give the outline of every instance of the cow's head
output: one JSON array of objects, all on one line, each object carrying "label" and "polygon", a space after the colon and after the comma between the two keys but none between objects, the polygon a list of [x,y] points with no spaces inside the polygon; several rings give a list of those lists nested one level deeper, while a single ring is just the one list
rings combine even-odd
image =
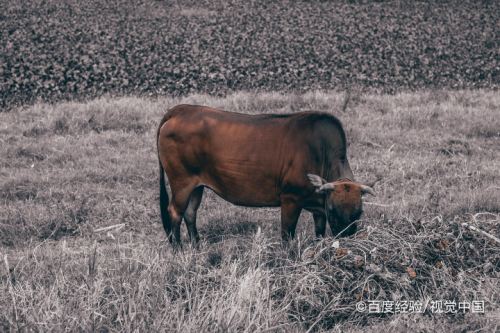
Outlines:
[{"label": "cow's head", "polygon": [[316,189],[316,192],[325,196],[325,210],[328,222],[334,235],[338,235],[342,232],[341,236],[348,236],[354,234],[357,229],[355,221],[359,219],[362,213],[362,196],[366,194],[376,195],[371,187],[346,179],[342,179],[332,182],[328,182],[319,176],[311,174],[307,174],[308,178]]}]

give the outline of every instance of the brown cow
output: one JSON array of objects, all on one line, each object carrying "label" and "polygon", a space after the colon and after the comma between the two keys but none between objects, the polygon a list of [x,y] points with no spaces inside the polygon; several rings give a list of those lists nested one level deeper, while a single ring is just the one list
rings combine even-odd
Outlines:
[{"label": "brown cow", "polygon": [[[327,219],[334,235],[352,235],[356,230],[355,222],[362,213],[362,195],[367,193],[374,194],[370,187],[355,182],[346,155],[346,137],[340,121],[332,115],[318,112],[303,112],[292,114],[272,114],[250,115],[233,113],[202,106],[178,105],[167,112],[161,121],[157,134],[157,144],[160,167],[160,206],[163,225],[171,243],[180,244],[180,225],[184,216],[191,241],[196,243],[199,239],[196,226],[196,213],[201,201],[204,187],[208,187],[224,199],[236,205],[256,207],[281,207],[281,235],[284,240],[294,237],[297,221],[302,209],[313,212],[316,236],[324,236]],[[170,204],[165,184],[164,172],[168,176],[172,197]]]}]

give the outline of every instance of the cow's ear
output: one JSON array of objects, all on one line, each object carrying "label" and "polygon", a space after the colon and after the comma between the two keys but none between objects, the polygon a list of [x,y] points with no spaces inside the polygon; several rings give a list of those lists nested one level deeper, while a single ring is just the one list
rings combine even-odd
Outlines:
[{"label": "cow's ear", "polygon": [[361,191],[361,195],[370,194],[374,196],[376,196],[376,195],[374,191],[370,186],[360,184],[362,185],[360,185]]},{"label": "cow's ear", "polygon": [[307,176],[312,185],[316,187],[318,190],[323,184],[327,183],[326,180],[319,176],[314,174],[307,174]]},{"label": "cow's ear", "polygon": [[312,185],[316,188],[316,192],[321,193],[334,190],[335,185],[333,183],[329,183],[324,179],[321,177],[317,175],[311,174],[307,174],[307,176]]}]

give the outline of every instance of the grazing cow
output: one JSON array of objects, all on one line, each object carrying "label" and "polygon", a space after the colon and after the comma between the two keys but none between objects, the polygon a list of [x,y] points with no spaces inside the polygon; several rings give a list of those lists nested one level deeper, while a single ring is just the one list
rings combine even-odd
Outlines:
[{"label": "grazing cow", "polygon": [[[196,214],[201,201],[204,187],[208,187],[224,199],[236,205],[256,207],[281,207],[281,235],[284,240],[294,237],[297,222],[302,208],[313,213],[316,236],[324,236],[327,220],[334,235],[352,235],[356,230],[355,222],[362,213],[362,195],[369,193],[374,195],[373,190],[368,186],[355,182],[346,156],[346,137],[340,121],[332,115],[318,112],[301,112],[293,114],[272,114],[250,115],[228,112],[203,106],[179,105],[167,111],[160,124],[157,134],[157,145],[160,168],[160,206],[163,225],[171,243],[180,244],[180,225],[184,216],[191,241],[196,243],[199,239],[196,226]],[[164,172],[167,174],[172,195],[170,203],[166,188]]]}]

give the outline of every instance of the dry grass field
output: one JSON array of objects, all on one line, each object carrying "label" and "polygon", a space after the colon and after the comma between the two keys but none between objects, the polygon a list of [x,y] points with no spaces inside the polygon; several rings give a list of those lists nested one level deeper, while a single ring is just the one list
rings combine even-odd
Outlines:
[{"label": "dry grass field", "polygon": [[[498,332],[500,319],[500,244],[461,224],[465,222],[499,238],[500,232],[500,95],[497,91],[479,90],[471,91],[424,91],[391,95],[352,92],[344,111],[345,92],[312,92],[301,95],[273,93],[235,93],[224,98],[196,95],[180,98],[105,97],[83,103],[34,104],[0,114],[0,331],[199,332],[288,332],[319,331],[400,332],[453,331]],[[367,182],[380,178],[374,187],[378,196],[366,198],[359,232],[351,238],[314,240],[312,218],[304,212],[299,222],[297,239],[284,247],[279,238],[279,210],[234,207],[210,193],[204,197],[197,222],[202,240],[198,250],[188,246],[186,230],[183,226],[184,250],[175,254],[168,243],[159,219],[158,196],[158,171],[155,142],[156,127],[166,109],[181,102],[203,104],[245,113],[286,112],[315,109],[333,113],[343,121],[349,141],[348,156],[357,180]],[[427,307],[424,313],[373,313],[356,311],[356,303],[372,301],[421,301]],[[484,314],[470,310],[439,314],[428,305],[438,300],[463,301],[484,301]],[[124,228],[95,232],[98,228],[124,223]]]}]

